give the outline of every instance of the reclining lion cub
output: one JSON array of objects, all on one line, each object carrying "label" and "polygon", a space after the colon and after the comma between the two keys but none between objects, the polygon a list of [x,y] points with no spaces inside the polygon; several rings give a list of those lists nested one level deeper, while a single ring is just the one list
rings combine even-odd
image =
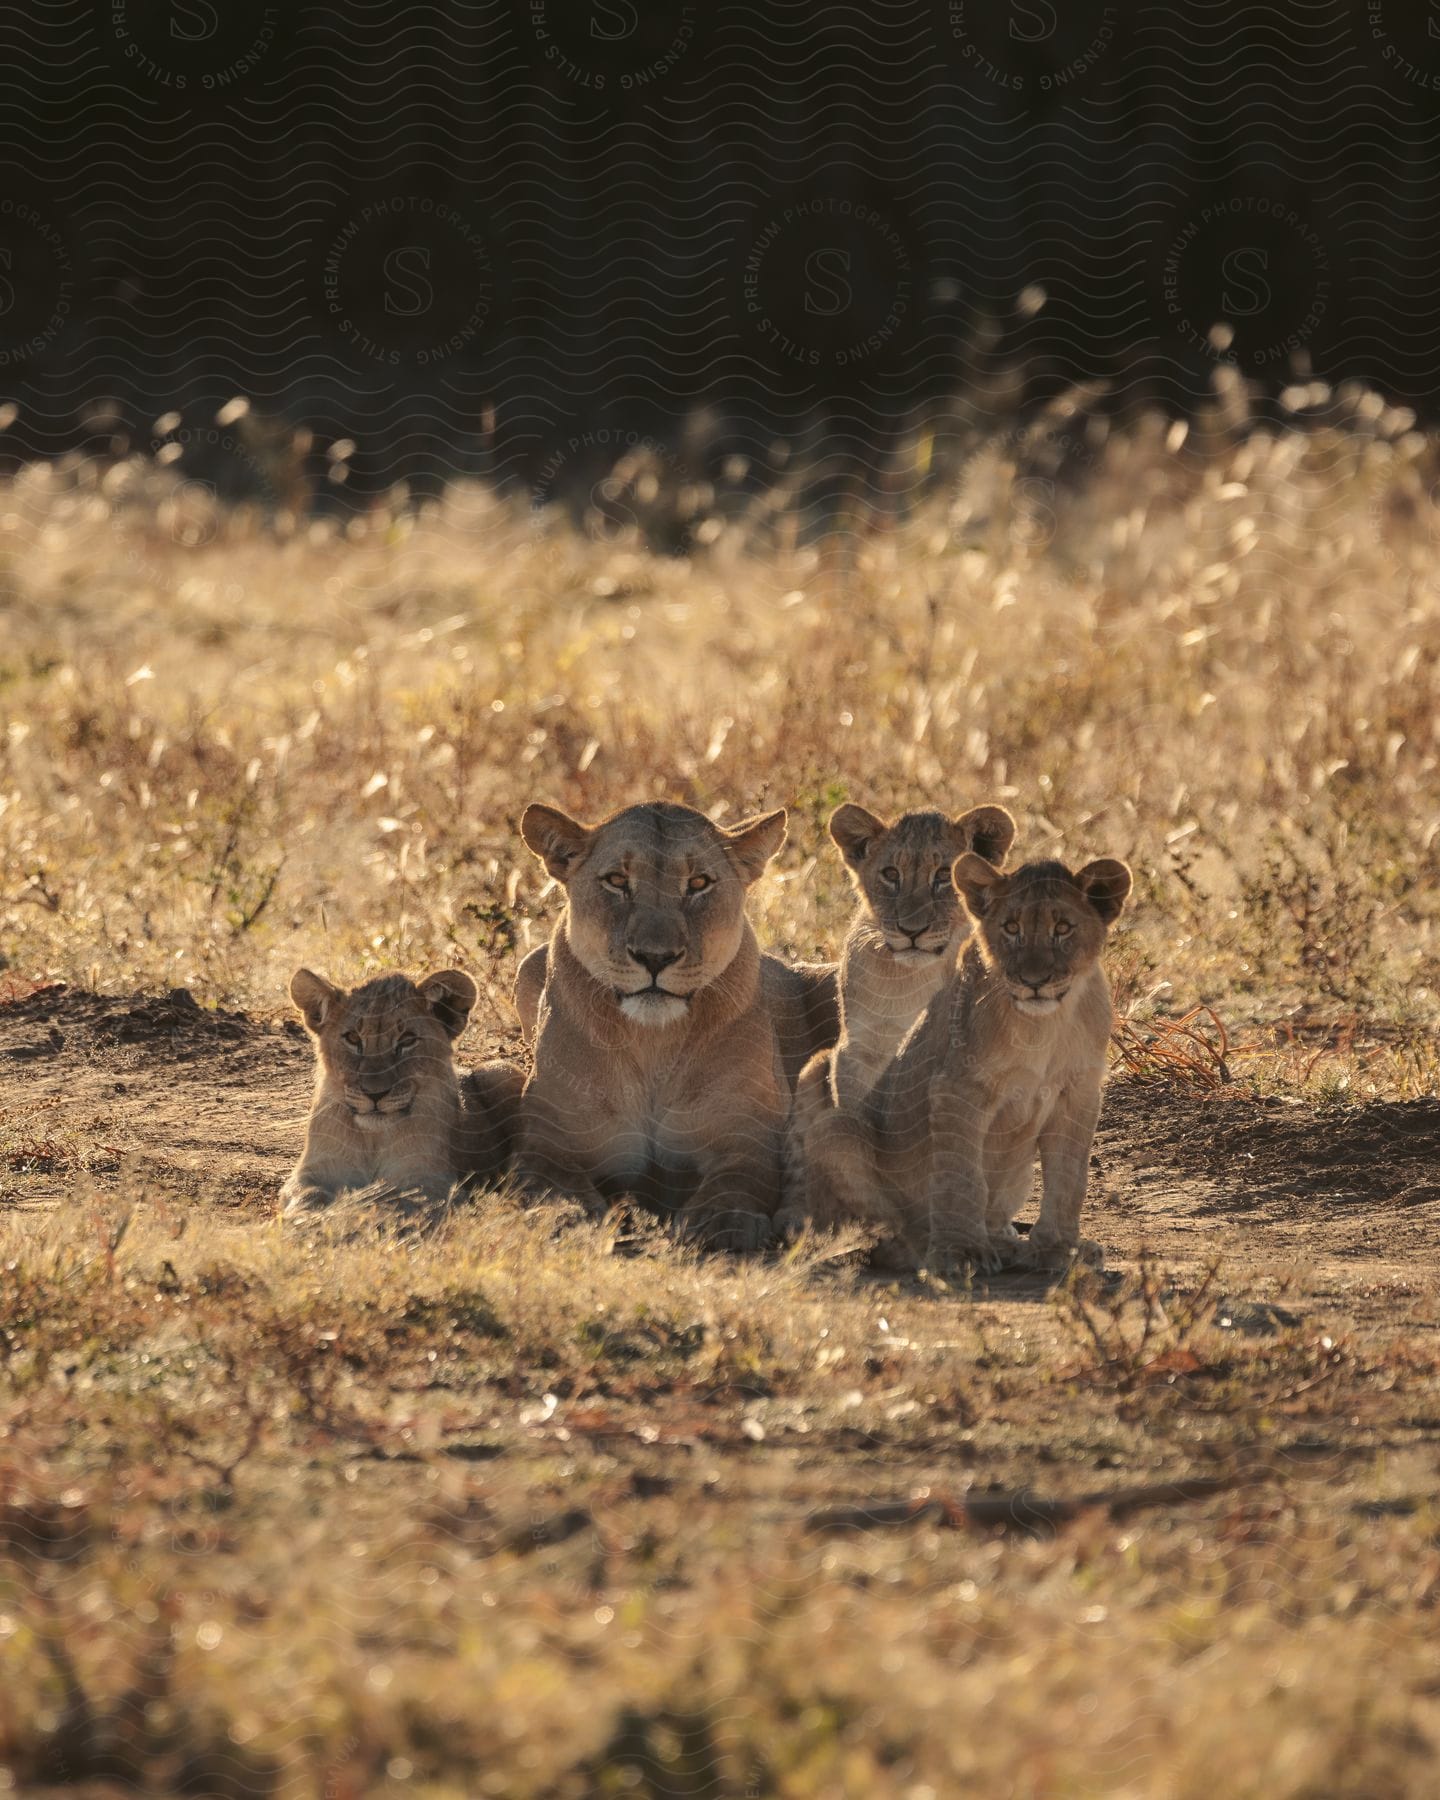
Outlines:
[{"label": "reclining lion cub", "polygon": [[508,1065],[492,1062],[460,1078],[453,1063],[453,1043],[462,1034],[478,996],[474,981],[460,970],[445,970],[416,983],[401,975],[381,976],[348,993],[303,967],[291,978],[290,993],[316,1043],[317,1081],[303,1154],[280,1191],[286,1215],[321,1210],[343,1193],[376,1187],[442,1200],[460,1179],[498,1177],[513,1151],[523,1076]]},{"label": "reclining lion cub", "polygon": [[[987,1268],[1018,1260],[1049,1265],[1083,1249],[1079,1226],[1113,1020],[1111,997],[1100,959],[1108,929],[1123,909],[1133,881],[1125,863],[1105,858],[1072,872],[1059,862],[1032,862],[1008,874],[969,851],[954,863],[953,879],[976,926],[949,980],[927,1008],[843,1135],[837,1133],[811,1180],[826,1183],[842,1216],[866,1219],[888,1228],[914,1259],[941,1271],[968,1262]],[[1037,1151],[1044,1181],[1040,1215],[1027,1240],[1014,1231],[1012,1220],[1029,1196]]]},{"label": "reclining lion cub", "polygon": [[635,805],[592,827],[546,805],[530,805],[520,822],[523,839],[566,890],[566,905],[549,944],[525,959],[517,978],[516,1002],[535,1061],[522,1106],[521,1178],[596,1206],[627,1193],[676,1216],[681,1232],[719,1248],[752,1249],[767,1240],[779,1201],[782,1146],[795,1076],[812,1052],[835,1039],[833,971],[791,969],[761,952],[744,910],[746,893],[784,842],[786,814],[779,810],[724,830],[685,805]]}]

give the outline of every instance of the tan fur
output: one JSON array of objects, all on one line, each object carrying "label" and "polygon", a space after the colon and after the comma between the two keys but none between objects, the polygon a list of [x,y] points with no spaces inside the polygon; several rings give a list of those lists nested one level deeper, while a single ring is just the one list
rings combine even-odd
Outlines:
[{"label": "tan fur", "polygon": [[521,1173],[532,1186],[562,1191],[596,1207],[627,1193],[676,1215],[680,1231],[714,1245],[748,1249],[766,1241],[778,1202],[782,1143],[794,1077],[815,1048],[833,1039],[836,1026],[831,971],[795,971],[762,954],[744,911],[745,893],[784,841],[783,810],[723,830],[687,806],[645,803],[589,827],[548,806],[531,805],[520,822],[523,838],[567,891],[566,905],[548,946],[526,958],[517,977],[516,1003],[535,1063],[523,1100]]},{"label": "tan fur", "polygon": [[[807,1063],[834,1045],[840,1027],[836,967],[825,964],[787,964],[763,950],[760,957],[761,988],[779,1043],[787,1085],[793,1089]],[[549,944],[541,944],[526,954],[518,968],[512,998],[520,1021],[522,1039],[527,1046],[533,1045],[549,964]]]},{"label": "tan fur", "polygon": [[[807,1138],[811,1197],[825,1196],[817,1223],[858,1217],[887,1230],[906,1259],[944,1270],[968,1262],[991,1268],[1006,1261],[1057,1262],[1081,1247],[1079,1227],[1113,1014],[1100,958],[1109,925],[1122,909],[1132,881],[1124,863],[1102,860],[1073,873],[1058,863],[1031,863],[1009,875],[969,852],[954,864],[954,881],[976,926],[947,982],[919,1019],[865,1101],[853,1114],[832,1113],[823,1130]],[[1044,1175],[1041,1213],[1027,1241],[1014,1232],[1013,1217],[1028,1198],[1037,1151]]]},{"label": "tan fur", "polygon": [[478,995],[473,980],[461,971],[445,970],[416,983],[401,975],[383,976],[347,993],[305,968],[292,977],[290,993],[316,1045],[317,1079],[303,1154],[280,1192],[286,1215],[319,1210],[346,1192],[379,1188],[440,1200],[463,1178],[493,1179],[501,1173],[514,1149],[522,1074],[505,1063],[490,1063],[460,1078],[453,1063],[453,1044],[463,1031]]},{"label": "tan fur", "polygon": [[953,819],[933,809],[909,812],[890,823],[861,806],[847,802],[832,815],[828,829],[846,864],[860,899],[844,944],[838,973],[839,1037],[833,1052],[821,1052],[800,1075],[787,1143],[785,1202],[777,1224],[789,1233],[824,1209],[824,1197],[810,1195],[807,1144],[811,1134],[832,1129],[826,1117],[833,1109],[852,1113],[868,1095],[914,1023],[948,977],[971,923],[950,877],[957,856],[972,848],[1002,866],[1016,832],[1010,812],[996,805],[978,806]]},{"label": "tan fur", "polygon": [[845,941],[838,974],[840,1031],[830,1068],[831,1097],[836,1106],[853,1107],[865,1098],[911,1027],[949,974],[971,923],[952,883],[951,868],[957,857],[972,849],[1002,868],[1015,834],[1015,821],[1002,806],[979,806],[953,819],[935,811],[911,811],[889,824],[860,806],[848,803],[833,814],[828,827],[848,866],[860,900]]}]

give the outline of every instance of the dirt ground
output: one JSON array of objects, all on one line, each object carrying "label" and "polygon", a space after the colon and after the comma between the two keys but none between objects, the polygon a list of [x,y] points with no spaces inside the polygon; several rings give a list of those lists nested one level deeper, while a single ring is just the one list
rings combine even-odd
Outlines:
[{"label": "dirt ground", "polygon": [[[1086,1228],[1118,1268],[1146,1254],[1170,1267],[1189,1268],[1223,1255],[1232,1285],[1242,1270],[1270,1284],[1279,1270],[1299,1304],[1340,1302],[1354,1320],[1409,1317],[1408,1299],[1430,1287],[1411,1278],[1433,1255],[1440,1229],[1440,1103],[1433,1098],[1317,1106],[1236,1086],[1203,1091],[1119,1077],[1110,1083],[1095,1152]],[[60,1205],[81,1176],[103,1191],[128,1171],[156,1195],[214,1202],[245,1217],[266,1215],[301,1142],[313,1070],[310,1043],[294,1018],[261,1019],[200,1005],[188,990],[122,997],[81,992],[57,983],[0,1004],[0,1064],[7,1094],[0,1115],[0,1202],[13,1208]],[[472,1030],[460,1044],[460,1064],[523,1054],[518,1040]],[[994,1299],[1034,1285],[1004,1276],[991,1286]]]},{"label": "dirt ground", "polygon": [[[1290,1721],[1270,1761],[1307,1800],[1331,1746],[1327,1692],[1344,1627],[1362,1658],[1335,1693],[1366,1759],[1336,1793],[1419,1795],[1437,1719],[1424,1622],[1440,1593],[1434,1534],[1440,1106],[1433,1098],[1318,1107],[1235,1084],[1204,1092],[1123,1075],[1109,1085],[1085,1228],[1108,1252],[1089,1299],[1016,1274],[961,1293],[834,1268],[703,1258],[483,1208],[447,1249],[299,1254],[274,1227],[276,1190],[300,1143],[312,1071],[310,1044],[293,1020],[203,1007],[190,992],[104,996],[54,984],[0,1002],[0,1218],[19,1230],[18,1344],[50,1331],[69,1435],[39,1455],[47,1414],[28,1401],[10,1450],[21,1480],[0,1522],[17,1560],[22,1689],[0,1719],[34,1792],[318,1795],[401,1791],[388,1770],[429,1765],[437,1794],[809,1794],[978,1792],[1200,1794],[1210,1716],[1277,1671],[1264,1704]],[[1003,1703],[1024,1749],[956,1746],[932,1728],[970,1682],[986,1715]],[[887,1720],[910,1717],[925,1788],[890,1778],[884,1745],[861,1767],[876,1681]],[[39,1240],[68,1211],[99,1254],[68,1275]],[[84,1616],[95,1581],[134,1598],[136,1624]],[[1007,1643],[1044,1656],[1044,1684],[1015,1686]],[[491,1697],[523,1690],[523,1719],[502,1746]],[[171,1739],[147,1726],[146,1681],[184,1723]],[[121,1263],[105,1278],[104,1236],[137,1200]],[[1160,1658],[1176,1684],[1128,1694],[1129,1671]],[[475,1030],[460,1045],[462,1065],[518,1046]],[[1147,1737],[1160,1714],[1188,1719],[1172,1756]],[[373,1573],[358,1581],[322,1549],[343,1540]],[[175,1650],[196,1635],[229,1645],[225,1660]],[[314,1549],[305,1577],[275,1546],[291,1538]],[[589,1683],[583,1717],[563,1697],[573,1679]],[[373,1684],[403,1670],[380,1718]],[[334,1726],[292,1737],[292,1711]],[[902,1670],[888,1644],[922,1645]],[[1136,1754],[1150,1784],[1125,1787]],[[160,1510],[135,1497],[168,1483]],[[596,1643],[617,1616],[636,1627]],[[121,1787],[82,1785],[112,1769]]]}]

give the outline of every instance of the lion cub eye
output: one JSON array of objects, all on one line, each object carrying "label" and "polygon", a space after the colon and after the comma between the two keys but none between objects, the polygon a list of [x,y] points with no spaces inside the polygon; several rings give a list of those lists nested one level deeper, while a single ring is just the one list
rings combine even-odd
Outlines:
[{"label": "lion cub eye", "polygon": [[343,1041],[357,1049],[362,1048],[362,1040],[360,1035],[357,1031],[351,1030],[343,1033]]},{"label": "lion cub eye", "polygon": [[702,873],[697,873],[690,876],[687,882],[687,892],[696,893],[702,892],[714,884],[711,877]]},{"label": "lion cub eye", "polygon": [[900,878],[900,871],[893,866],[887,866],[880,871],[882,879],[892,885],[898,885]]},{"label": "lion cub eye", "polygon": [[1057,937],[1063,937],[1069,935],[1073,929],[1073,925],[1068,920],[1060,919],[1054,923],[1053,933]]},{"label": "lion cub eye", "polygon": [[947,889],[951,884],[951,877],[948,869],[941,868],[934,876],[932,885],[937,890]]},{"label": "lion cub eye", "polygon": [[1006,935],[1013,936],[1018,936],[1021,929],[1020,922],[1016,918],[1011,918],[1004,921],[1003,928]]},{"label": "lion cub eye", "polygon": [[397,1047],[401,1050],[405,1050],[414,1046],[418,1040],[417,1034],[411,1032],[407,1032],[398,1039]]},{"label": "lion cub eye", "polygon": [[623,892],[628,891],[629,887],[628,877],[622,872],[616,871],[602,877],[603,883],[616,891]]}]

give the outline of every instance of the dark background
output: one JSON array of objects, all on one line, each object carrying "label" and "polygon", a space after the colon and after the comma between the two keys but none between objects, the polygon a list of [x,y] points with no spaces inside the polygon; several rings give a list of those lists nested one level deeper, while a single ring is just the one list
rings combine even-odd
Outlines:
[{"label": "dark background", "polygon": [[[633,0],[444,0],[440,3],[223,5],[213,0],[55,0],[34,12],[6,9],[0,205],[0,394],[20,407],[0,442],[9,457],[156,447],[155,418],[178,409],[184,460],[235,492],[271,481],[254,446],[259,425],[310,427],[314,473],[336,439],[355,441],[343,493],[361,498],[402,477],[421,493],[457,470],[559,496],[642,439],[677,466],[765,470],[796,453],[881,469],[921,418],[973,423],[1035,405],[1076,381],[1105,384],[1103,406],[1193,408],[1228,361],[1274,393],[1299,379],[1359,377],[1430,415],[1439,400],[1440,6],[1379,0],[1269,6],[1029,0],[871,0],[865,4],[638,4]],[[247,441],[215,424],[216,409],[237,393],[253,402]]]}]

